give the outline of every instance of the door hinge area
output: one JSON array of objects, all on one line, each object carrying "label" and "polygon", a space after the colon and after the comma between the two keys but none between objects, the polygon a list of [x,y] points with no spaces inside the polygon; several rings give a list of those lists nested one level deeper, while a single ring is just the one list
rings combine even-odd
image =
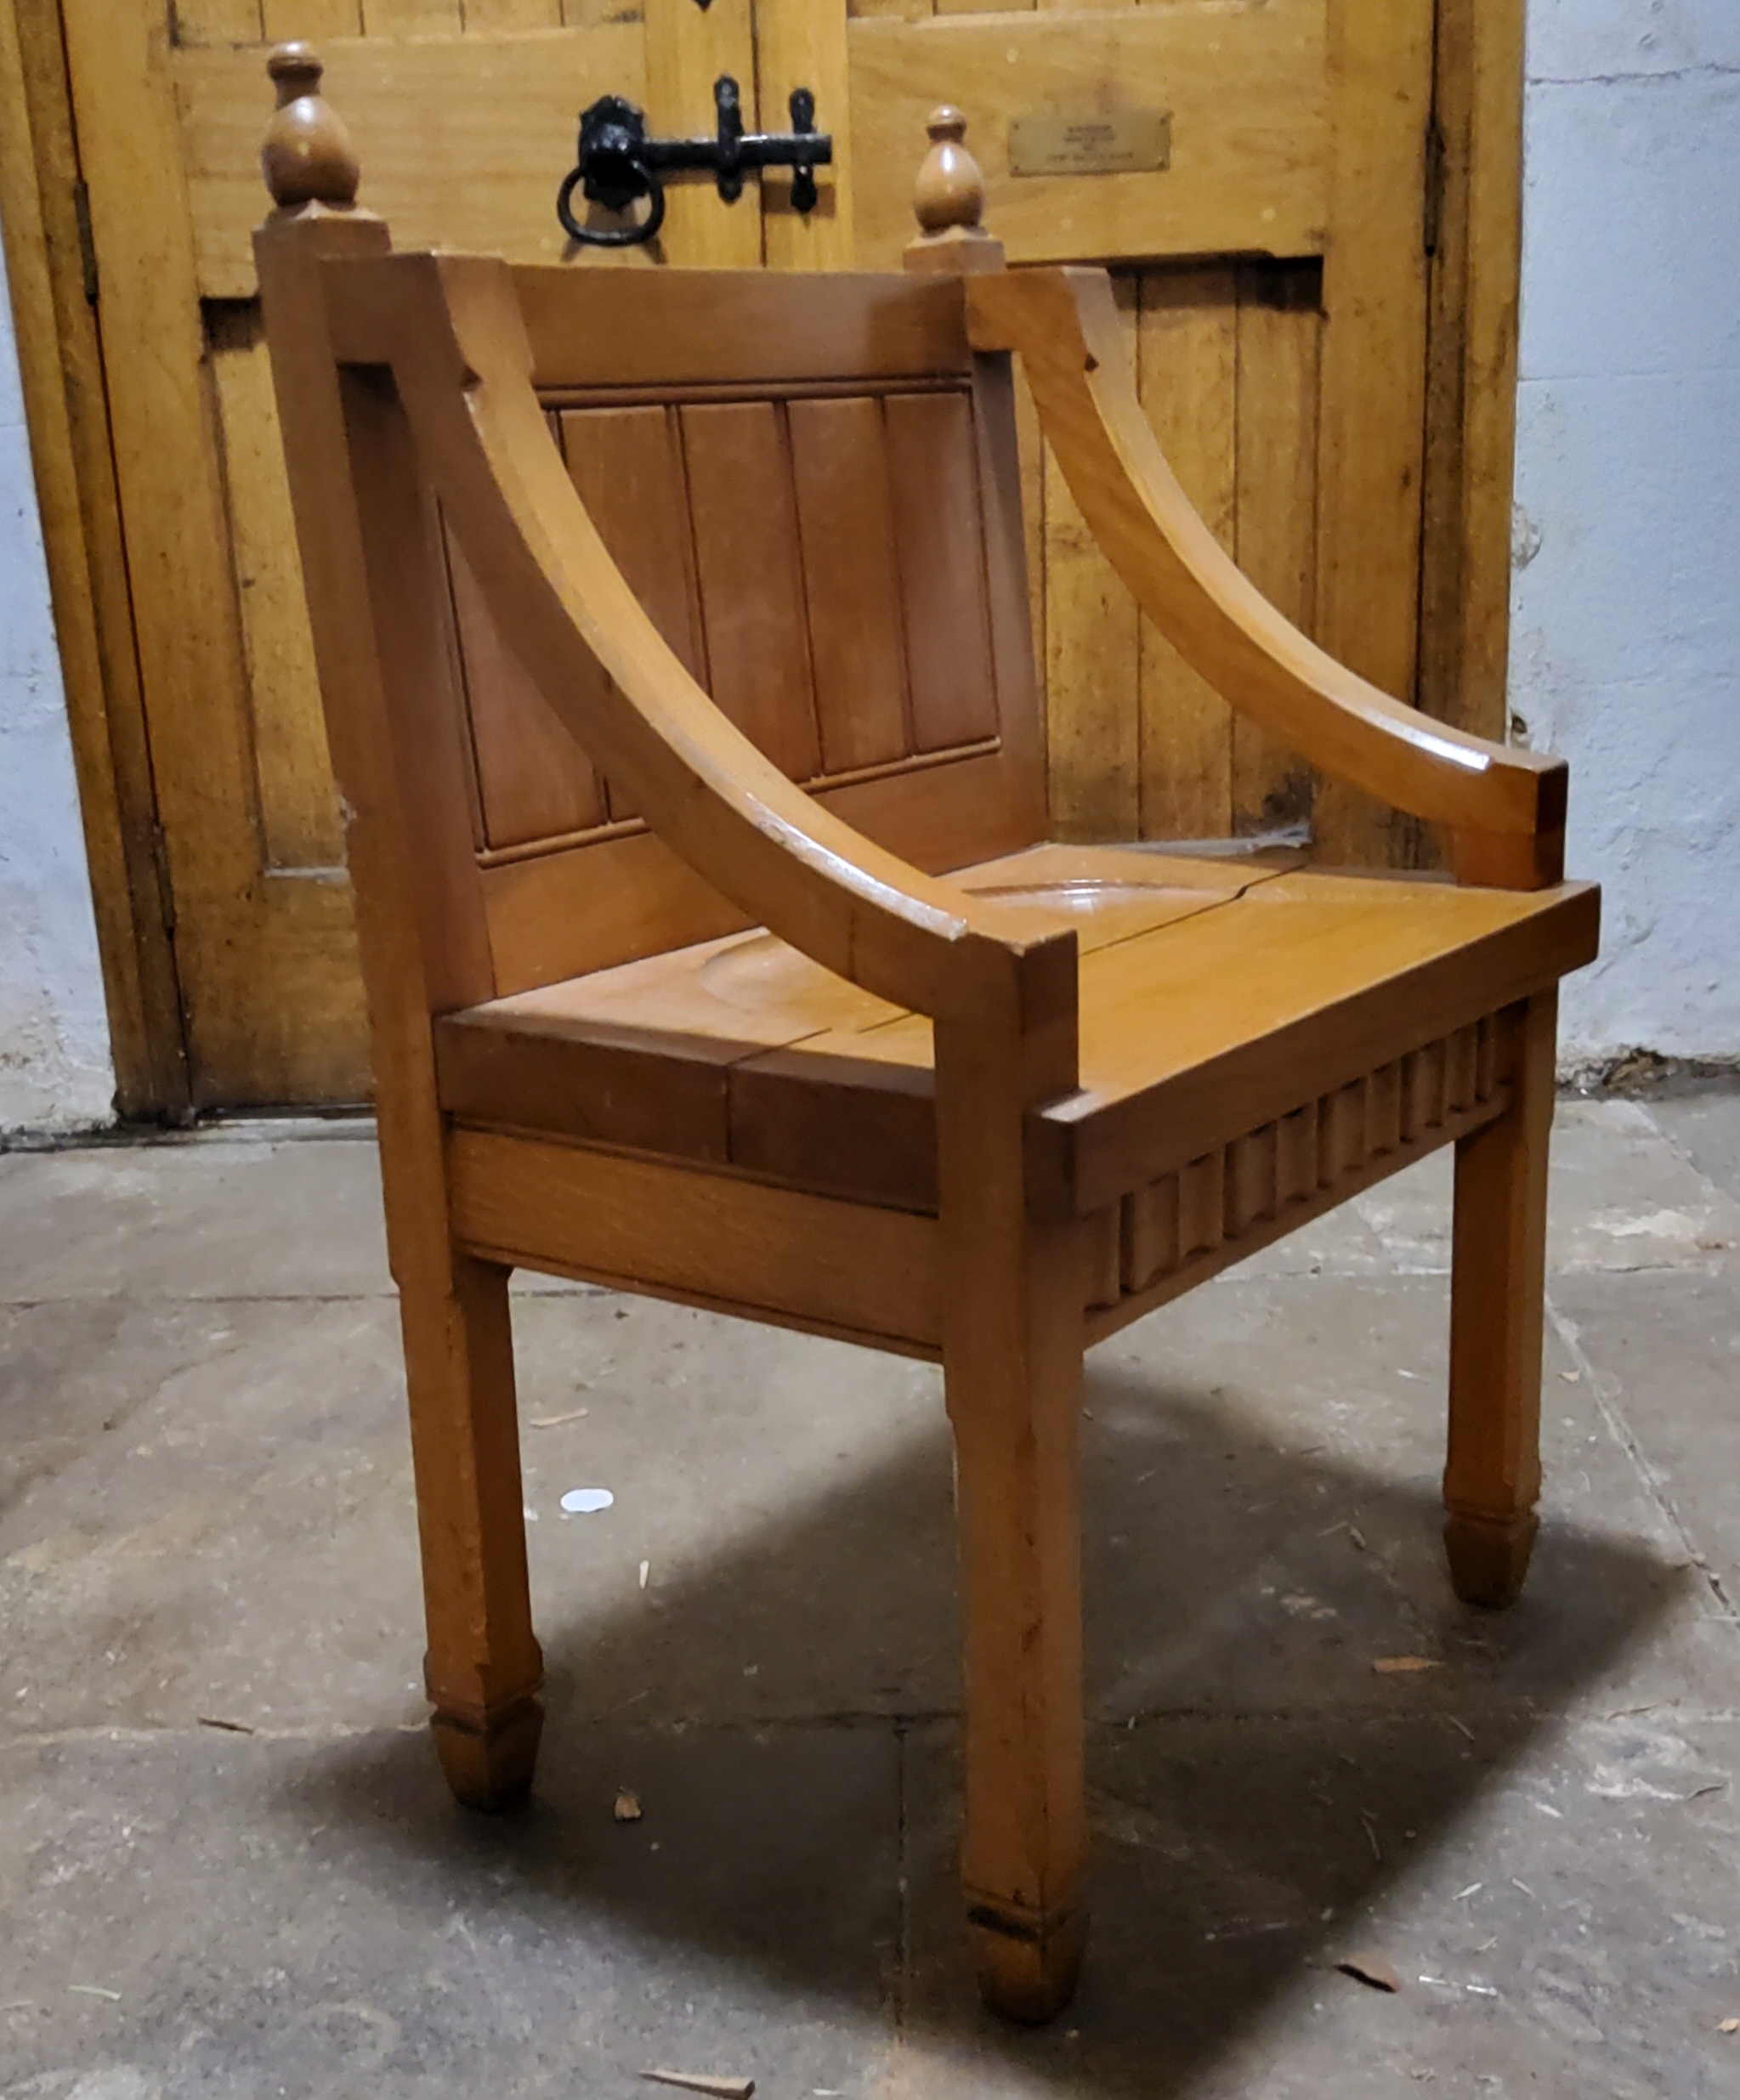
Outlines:
[{"label": "door hinge area", "polygon": [[1423,213],[1423,246],[1427,257],[1437,256],[1440,243],[1446,178],[1446,139],[1435,110],[1427,122],[1425,140]]},{"label": "door hinge area", "polygon": [[97,258],[93,230],[88,186],[82,177],[73,183],[73,202],[81,259],[83,293],[88,303],[94,307],[99,302],[99,288]]}]

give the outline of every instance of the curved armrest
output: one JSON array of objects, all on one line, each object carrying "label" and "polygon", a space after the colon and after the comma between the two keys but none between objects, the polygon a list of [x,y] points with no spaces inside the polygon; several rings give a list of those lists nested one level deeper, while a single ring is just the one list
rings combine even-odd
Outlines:
[{"label": "curved armrest", "polygon": [[[531,383],[531,359],[509,270],[495,261],[412,254],[334,268],[386,343],[421,461],[497,621],[554,710],[609,776],[622,783],[654,830],[723,895],[812,959],[876,994],[940,1019],[1020,1030],[1067,1019],[1073,1067],[1076,947],[1074,935],[1017,910],[982,903],[879,849],[795,786],[723,716],[660,637],[612,559],[566,473]],[[599,692],[591,659],[609,674],[601,702],[582,705],[574,696]]]},{"label": "curved armrest", "polygon": [[1185,495],[1137,402],[1108,281],[1101,270],[1047,269],[987,273],[965,280],[974,347],[1020,354],[1046,433],[1088,525],[1133,596],[1190,665],[1226,698],[1326,773],[1454,833],[1463,878],[1532,888],[1559,880],[1567,774],[1562,760],[1505,748],[1437,722],[1359,678],[1288,622],[1238,569]]}]

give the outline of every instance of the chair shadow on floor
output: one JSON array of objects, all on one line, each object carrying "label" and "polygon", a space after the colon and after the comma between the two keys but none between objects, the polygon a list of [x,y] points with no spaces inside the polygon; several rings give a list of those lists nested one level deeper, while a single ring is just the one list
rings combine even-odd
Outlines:
[{"label": "chair shadow on floor", "polygon": [[[316,1749],[287,1808],[309,1822],[348,1821],[387,1876],[436,1859],[461,1901],[468,1894],[526,1934],[614,1934],[686,1952],[813,2015],[815,2004],[1071,2091],[1136,2096],[1184,2089],[1241,2039],[1265,2004],[1346,1947],[1351,1921],[1446,1841],[1556,1715],[1641,1645],[1692,1580],[1642,1543],[1548,1521],[1523,1600],[1508,1615],[1477,1616],[1454,1603],[1441,1568],[1437,1497],[1426,1481],[1330,1457],[1301,1422],[1297,1444],[1277,1442],[1222,1392],[1161,1390],[1103,1353],[1090,1360],[1085,1522],[1096,1863],[1090,1961],[1077,2003],[1049,2031],[1021,2033],[981,2012],[964,1955],[954,1866],[959,1780],[949,1685],[955,1642],[947,1439],[938,1429],[620,1615],[591,1624],[564,1620],[559,1599],[541,1599],[550,1682],[539,1789],[530,1810],[492,1822],[453,1808],[420,1735],[369,1736]],[[833,1638],[858,1678],[846,1694],[810,1667]],[[645,1820],[617,1825],[609,1807],[619,1783],[638,1789]],[[1377,1658],[1421,1655],[1432,1667],[1378,1673]],[[781,1672],[804,1686],[781,1716]]]}]

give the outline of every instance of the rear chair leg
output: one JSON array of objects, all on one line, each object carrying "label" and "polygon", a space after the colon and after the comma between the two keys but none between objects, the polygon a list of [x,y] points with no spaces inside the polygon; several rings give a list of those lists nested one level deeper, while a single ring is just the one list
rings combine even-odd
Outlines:
[{"label": "rear chair leg", "polygon": [[437,1752],[452,1792],[466,1806],[494,1812],[523,1802],[530,1792],[541,1725],[542,1658],[531,1627],[507,1286],[509,1270],[454,1254],[449,1289],[400,1288],[428,1644],[426,1678]]},{"label": "rear chair leg", "polygon": [[1464,1602],[1496,1608],[1513,1602],[1523,1583],[1537,1529],[1535,1508],[1540,1486],[1539,1442],[1543,1338],[1548,1156],[1555,1091],[1557,989],[1524,1001],[1504,1017],[1511,1033],[1511,1100],[1503,1116],[1458,1143],[1455,1177],[1445,1539],[1454,1588]]}]

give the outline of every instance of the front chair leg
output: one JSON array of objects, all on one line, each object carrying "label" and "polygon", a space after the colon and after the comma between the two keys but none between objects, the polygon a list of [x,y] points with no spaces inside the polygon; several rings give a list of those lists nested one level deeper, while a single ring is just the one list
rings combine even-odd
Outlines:
[{"label": "front chair leg", "polygon": [[945,1339],[944,1378],[955,1447],[965,1652],[965,1818],[961,1876],[983,2000],[995,2012],[1028,2023],[1047,2021],[1068,2001],[1076,1985],[1086,1933],[1081,1887],[1085,1848],[1078,1459],[1082,1305],[1078,1235],[1073,1226],[1030,1237],[1018,1293],[980,1296],[975,1315]]},{"label": "front chair leg", "polygon": [[1453,1260],[1448,1453],[1444,1480],[1446,1547],[1455,1593],[1466,1603],[1496,1608],[1513,1602],[1525,1578],[1537,1528],[1549,1144],[1556,1090],[1556,990],[1535,995],[1503,1016],[1510,1032],[1511,1101],[1501,1117],[1459,1142],[1456,1153]]},{"label": "front chair leg", "polygon": [[425,1673],[437,1752],[451,1792],[466,1806],[494,1812],[524,1802],[530,1792],[541,1726],[542,1658],[531,1627],[507,1269],[454,1253],[445,1275],[400,1288],[428,1644]]},{"label": "front chair leg", "polygon": [[[1028,2023],[1048,2020],[1073,1995],[1086,1929],[1081,1891],[1085,1843],[1080,1554],[1080,1396],[1084,1339],[1085,1263],[1080,1225],[1029,1217],[1025,1193],[1023,1106],[1044,1089],[1057,1091],[1058,1043],[1007,1039],[938,1022],[937,1070],[945,1395],[955,1439],[964,1635],[965,1795],[962,1875],[983,1996],[993,2011]],[[1073,1010],[1060,1045],[1073,1073]]]}]

